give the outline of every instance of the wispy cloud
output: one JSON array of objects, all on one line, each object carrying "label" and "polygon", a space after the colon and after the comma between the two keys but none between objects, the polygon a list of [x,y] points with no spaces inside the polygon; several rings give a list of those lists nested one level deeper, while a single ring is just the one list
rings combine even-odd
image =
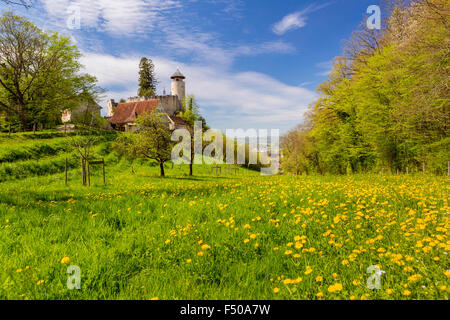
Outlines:
[{"label": "wispy cloud", "polygon": [[331,1],[326,3],[318,6],[313,4],[309,6],[303,10],[294,12],[283,17],[280,21],[273,25],[272,30],[276,35],[282,35],[289,31],[301,28],[307,25],[307,17],[306,15],[315,11],[322,9],[331,4]]},{"label": "wispy cloud", "polygon": [[186,32],[180,31],[171,33],[171,29],[167,29],[166,38],[162,45],[167,51],[176,56],[189,56],[193,62],[205,65],[209,64],[213,64],[224,67],[229,67],[238,56],[253,56],[265,54],[285,54],[295,52],[295,48],[289,43],[282,41],[271,41],[259,43],[235,44],[231,44],[220,41],[220,37],[212,33],[198,32],[192,31]]},{"label": "wispy cloud", "polygon": [[331,59],[330,61],[326,61],[318,63],[316,65],[317,69],[318,68],[323,70],[315,74],[318,76],[327,76],[331,73],[333,66],[333,62]]},{"label": "wispy cloud", "polygon": [[156,26],[161,19],[163,14],[170,11],[182,7],[180,0],[132,0],[122,1],[100,0],[41,0],[44,9],[50,18],[60,23],[64,23],[72,13],[67,9],[76,7],[80,8],[81,29],[93,29],[100,32],[106,32],[114,36],[132,35],[146,32]]}]

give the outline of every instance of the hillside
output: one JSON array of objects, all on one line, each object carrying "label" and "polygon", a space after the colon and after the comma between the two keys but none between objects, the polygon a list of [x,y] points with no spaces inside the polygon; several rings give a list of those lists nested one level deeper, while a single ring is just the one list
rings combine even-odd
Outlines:
[{"label": "hillside", "polygon": [[[448,219],[450,185],[447,178],[421,175],[397,176],[361,175],[334,177],[261,176],[255,172],[242,169],[239,176],[227,175],[216,176],[208,166],[196,166],[193,179],[187,176],[188,168],[167,166],[167,179],[158,178],[158,168],[147,162],[135,162],[131,172],[131,164],[109,152],[109,138],[96,147],[97,156],[106,158],[106,187],[102,182],[99,170],[93,170],[92,187],[82,187],[77,159],[73,156],[73,167],[69,172],[69,185],[65,187],[63,171],[59,163],[74,152],[63,146],[71,137],[18,135],[11,138],[2,137],[3,159],[0,189],[0,263],[0,299],[340,299],[448,299]],[[366,269],[375,264],[385,272],[381,278],[382,290],[370,290],[366,285]],[[81,268],[81,290],[66,290],[67,268],[70,264]],[[41,157],[32,151],[40,149]]]}]

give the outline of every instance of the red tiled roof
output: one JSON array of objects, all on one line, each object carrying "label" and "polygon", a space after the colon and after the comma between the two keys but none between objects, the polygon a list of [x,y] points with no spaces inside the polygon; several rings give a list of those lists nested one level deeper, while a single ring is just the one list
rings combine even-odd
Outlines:
[{"label": "red tiled roof", "polygon": [[108,121],[113,124],[120,124],[131,123],[135,121],[136,117],[146,112],[150,112],[154,111],[157,107],[159,103],[159,99],[151,99],[153,100],[138,101],[140,102],[119,103],[116,108],[113,115]]}]

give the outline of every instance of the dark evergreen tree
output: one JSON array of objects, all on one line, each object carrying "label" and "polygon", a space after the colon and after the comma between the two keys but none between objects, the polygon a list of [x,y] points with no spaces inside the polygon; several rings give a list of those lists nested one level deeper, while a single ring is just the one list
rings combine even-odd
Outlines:
[{"label": "dark evergreen tree", "polygon": [[138,96],[143,97],[154,97],[156,94],[156,89],[157,81],[154,72],[154,65],[151,59],[144,57],[140,60],[139,69],[139,85]]}]

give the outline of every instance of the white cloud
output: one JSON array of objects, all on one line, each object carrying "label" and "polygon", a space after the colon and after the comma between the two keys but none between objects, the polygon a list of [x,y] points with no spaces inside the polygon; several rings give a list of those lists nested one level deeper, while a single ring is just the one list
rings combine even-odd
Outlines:
[{"label": "white cloud", "polygon": [[278,35],[282,35],[287,32],[287,31],[297,29],[306,26],[306,17],[305,17],[303,12],[296,12],[286,16],[280,21],[273,26],[273,32]]},{"label": "white cloud", "polygon": [[306,21],[307,19],[306,15],[313,12],[321,9],[331,4],[330,1],[326,3],[318,6],[313,4],[309,6],[303,10],[294,12],[283,17],[280,21],[273,25],[272,30],[276,35],[282,35],[289,31],[301,28],[307,25]]},{"label": "white cloud", "polygon": [[214,65],[225,67],[229,67],[238,56],[253,56],[265,54],[271,54],[275,53],[282,54],[293,53],[296,49],[289,43],[280,40],[274,41],[269,41],[261,43],[233,44],[224,43],[219,40],[219,36],[211,33],[179,30],[175,33],[168,27],[165,41],[160,44],[169,52],[173,55],[185,57],[190,56],[193,62],[204,65]]},{"label": "white cloud", "polygon": [[[152,57],[160,83],[159,88],[161,92],[164,87],[169,94],[170,82],[170,76],[179,66],[186,77],[187,92],[195,95],[202,109],[202,112],[213,127],[223,129],[227,127],[260,128],[268,126],[286,130],[301,121],[302,117],[308,106],[317,96],[314,92],[300,87],[287,85],[265,74],[254,72],[239,72],[235,73],[213,66],[186,65],[177,61],[159,57]],[[140,56],[136,55],[132,57],[116,57],[104,54],[85,53],[82,60],[87,72],[98,77],[101,86],[115,88],[107,94],[108,98],[118,99],[136,95],[137,88],[138,66]]]},{"label": "white cloud", "polygon": [[125,1],[111,0],[41,0],[44,8],[50,19],[64,23],[72,13],[67,10],[71,7],[79,6],[81,15],[81,29],[91,28],[117,36],[126,35],[131,35],[145,32],[157,25],[163,18],[162,14],[173,9],[181,7],[181,3],[177,0],[129,0]]}]

